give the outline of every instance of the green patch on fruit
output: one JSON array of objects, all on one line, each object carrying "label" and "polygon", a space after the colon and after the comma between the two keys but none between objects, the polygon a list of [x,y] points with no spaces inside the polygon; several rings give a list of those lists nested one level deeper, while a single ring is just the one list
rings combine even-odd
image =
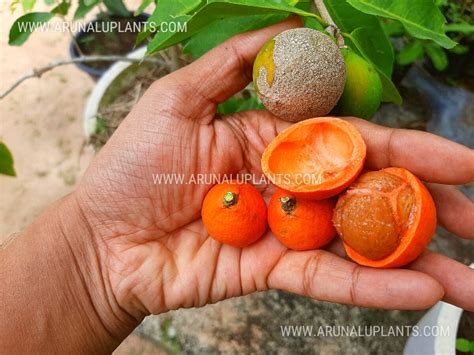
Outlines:
[{"label": "green patch on fruit", "polygon": [[[254,83],[257,83],[262,67],[265,69],[266,81],[270,88],[273,82],[275,65],[274,66],[273,56],[275,44],[275,40],[272,39],[266,43],[260,50],[255,60],[253,70],[253,79]],[[256,87],[257,92],[259,87]]]},{"label": "green patch on fruit", "polygon": [[362,118],[369,119],[373,116],[379,107],[382,99],[383,89],[380,77],[373,65],[358,55],[353,51],[344,47],[341,51],[344,57],[346,72],[346,80],[344,90],[341,97],[333,111],[333,114],[345,116],[354,116]]}]

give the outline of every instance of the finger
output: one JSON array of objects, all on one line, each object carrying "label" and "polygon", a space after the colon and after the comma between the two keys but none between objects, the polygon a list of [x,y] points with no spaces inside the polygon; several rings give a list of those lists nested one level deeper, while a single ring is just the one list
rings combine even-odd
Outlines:
[{"label": "finger", "polygon": [[[467,310],[472,310],[474,306],[474,301],[472,295],[474,292],[474,270],[469,268],[465,265],[442,255],[428,251],[426,251],[414,262],[407,267],[412,270],[420,271],[430,276],[439,282],[445,290],[444,300]],[[328,246],[329,251],[341,257],[347,257],[342,245],[342,241],[337,239]]]},{"label": "finger", "polygon": [[350,117],[348,120],[355,125],[362,135],[367,145],[367,166],[371,169],[381,169],[389,166],[404,167],[423,180],[436,183],[453,184],[465,184],[474,181],[474,151],[464,146],[432,134],[415,130],[395,129],[380,126],[361,119]]},{"label": "finger", "polygon": [[261,157],[264,150],[271,141],[282,131],[291,125],[291,123],[277,118],[269,112],[265,110],[250,110],[223,116],[222,119],[214,123],[216,128],[222,126],[227,129],[230,127],[238,140],[243,151],[245,152],[246,167],[253,172],[261,172]]},{"label": "finger", "polygon": [[443,295],[443,290],[440,284],[428,275],[416,271],[399,269],[387,270],[366,268],[340,258],[324,250],[317,250],[305,252],[286,252],[280,259],[273,269],[268,278],[268,287],[293,292],[319,300],[363,306],[390,309],[409,309],[413,310],[426,309],[438,301]]},{"label": "finger", "polygon": [[411,269],[422,272],[429,275],[438,281],[443,287],[445,291],[444,299],[445,301],[460,307],[468,311],[474,311],[474,270],[463,264],[447,257],[436,253],[427,251],[408,267]]},{"label": "finger", "polygon": [[474,203],[460,191],[453,186],[448,186],[436,184],[429,184],[428,186],[436,205],[438,221],[442,226],[451,232],[462,238],[469,239],[474,239]]},{"label": "finger", "polygon": [[324,248],[326,250],[342,258],[343,258],[347,259],[347,255],[344,248],[342,241],[340,238],[334,238],[334,240],[328,245]]},{"label": "finger", "polygon": [[291,17],[286,20],[277,24],[255,31],[248,32],[240,34],[228,40],[191,64],[166,77],[170,85],[179,85],[181,89],[185,89],[192,92],[200,98],[205,100],[209,103],[219,103],[241,90],[252,80],[252,71],[253,61],[259,50],[266,41],[277,34],[285,30],[301,26],[301,20],[297,17]]}]

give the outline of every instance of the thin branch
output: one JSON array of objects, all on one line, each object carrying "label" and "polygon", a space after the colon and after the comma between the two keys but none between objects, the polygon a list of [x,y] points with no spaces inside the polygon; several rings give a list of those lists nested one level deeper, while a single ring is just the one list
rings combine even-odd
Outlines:
[{"label": "thin branch", "polygon": [[315,5],[323,20],[327,25],[327,26],[325,30],[332,36],[336,38],[337,43],[340,48],[345,47],[344,39],[340,31],[340,30],[336,24],[333,20],[326,7],[323,0],[314,0]]},{"label": "thin branch", "polygon": [[60,66],[78,63],[85,63],[103,61],[108,61],[113,62],[117,61],[134,62],[147,62],[154,63],[162,65],[167,65],[164,61],[157,58],[132,58],[124,56],[110,55],[105,55],[101,56],[83,56],[66,60],[59,60],[51,63],[43,67],[33,69],[28,73],[18,79],[6,90],[0,95],[0,100],[7,96],[10,93],[24,81],[31,78],[39,78],[45,73],[55,68]]},{"label": "thin branch", "polygon": [[[81,49],[74,35],[71,31],[71,28],[68,28],[68,34],[70,37],[74,47],[76,50],[79,56],[83,56],[84,54]],[[61,16],[61,18],[63,22],[67,22],[65,16]]]}]

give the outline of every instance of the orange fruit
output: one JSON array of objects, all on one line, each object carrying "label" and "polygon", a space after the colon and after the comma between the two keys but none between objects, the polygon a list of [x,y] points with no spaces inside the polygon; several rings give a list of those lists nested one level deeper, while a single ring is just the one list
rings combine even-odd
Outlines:
[{"label": "orange fruit", "polygon": [[263,172],[274,184],[295,196],[308,199],[323,199],[334,196],[346,189],[356,178],[361,171],[365,161],[366,151],[366,146],[362,137],[353,125],[348,122],[335,117],[322,117],[305,120],[293,125],[282,132],[268,145],[263,154],[261,162]]},{"label": "orange fruit", "polygon": [[382,268],[397,267],[405,265],[416,259],[423,251],[431,240],[436,228],[436,210],[432,197],[421,181],[406,169],[392,167],[378,171],[363,173],[348,190],[339,197],[334,214],[334,224],[344,243],[345,250],[350,258],[362,265]]},{"label": "orange fruit", "polygon": [[216,185],[210,189],[204,199],[201,212],[203,223],[211,237],[220,242],[226,244],[241,248],[245,247],[255,242],[265,233],[267,226],[267,208],[262,196],[256,188],[249,184],[245,183],[230,182]]},{"label": "orange fruit", "polygon": [[277,189],[272,198],[268,207],[268,223],[274,235],[287,247],[294,250],[307,250],[320,248],[330,242],[337,234],[332,222],[333,211],[335,204],[334,199],[316,200],[307,200],[298,198],[281,189]]}]

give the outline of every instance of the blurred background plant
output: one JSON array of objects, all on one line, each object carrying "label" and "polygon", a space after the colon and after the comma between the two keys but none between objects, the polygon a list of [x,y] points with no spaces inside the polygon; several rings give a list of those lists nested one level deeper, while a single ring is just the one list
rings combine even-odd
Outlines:
[{"label": "blurred background plant", "polygon": [[456,341],[456,350],[461,353],[472,354],[474,354],[474,341],[469,341],[468,339],[462,338],[458,338]]},{"label": "blurred background plant", "polygon": [[445,29],[449,37],[457,43],[454,47],[448,49],[444,48],[435,42],[416,38],[410,35],[405,29],[400,22],[392,20],[386,20],[382,21],[383,28],[387,35],[392,38],[396,52],[396,65],[402,72],[406,71],[407,67],[417,62],[424,62],[428,65],[428,69],[434,69],[439,72],[443,72],[450,67],[444,78],[446,82],[452,85],[459,84],[460,71],[466,67],[472,66],[474,31],[474,2],[471,0],[436,0],[436,4],[445,15],[447,22]]}]

